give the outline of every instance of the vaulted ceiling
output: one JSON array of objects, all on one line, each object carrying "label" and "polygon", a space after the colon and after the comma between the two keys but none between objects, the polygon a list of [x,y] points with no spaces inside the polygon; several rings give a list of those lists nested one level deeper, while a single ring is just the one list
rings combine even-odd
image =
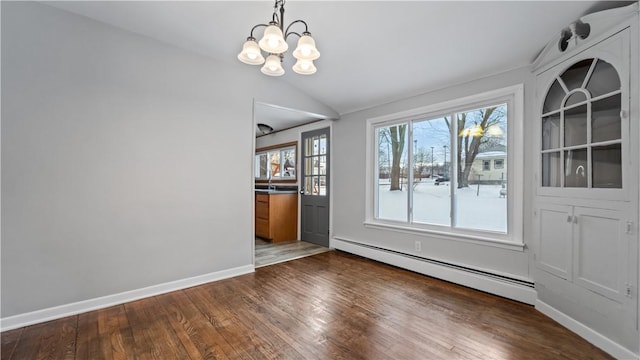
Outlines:
[{"label": "vaulted ceiling", "polygon": [[[288,53],[284,63],[286,74],[270,81],[285,81],[343,114],[505,71],[530,64],[548,41],[564,27],[587,13],[623,5],[630,2],[580,1],[286,1],[285,25],[296,19],[305,19],[322,55],[316,62],[317,73],[310,76],[298,75],[291,70],[292,58]],[[236,57],[254,24],[269,22],[273,9],[273,1],[199,1],[193,2],[117,1],[72,1],[68,2],[47,2],[47,4],[92,18],[133,32],[145,35],[244,69],[257,77],[262,76],[259,66],[242,65]],[[295,46],[295,40],[289,40],[291,47]]]}]

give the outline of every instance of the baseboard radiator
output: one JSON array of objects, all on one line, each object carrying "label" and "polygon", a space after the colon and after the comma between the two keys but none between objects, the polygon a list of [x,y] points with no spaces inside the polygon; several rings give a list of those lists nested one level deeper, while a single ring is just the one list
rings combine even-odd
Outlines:
[{"label": "baseboard radiator", "polygon": [[331,243],[332,248],[368,258],[415,272],[479,290],[525,303],[534,305],[537,297],[533,282],[526,281],[462,266],[428,258],[413,255],[337,237],[333,237]]}]

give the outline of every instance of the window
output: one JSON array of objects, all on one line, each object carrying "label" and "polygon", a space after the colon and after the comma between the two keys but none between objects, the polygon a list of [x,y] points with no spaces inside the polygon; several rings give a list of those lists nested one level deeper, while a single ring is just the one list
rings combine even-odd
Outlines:
[{"label": "window", "polygon": [[[369,142],[371,151],[368,171],[372,180],[368,190],[367,225],[397,228],[422,232],[448,233],[462,237],[521,244],[522,170],[522,129],[522,86],[517,86],[489,93],[368,121]],[[515,191],[504,192],[507,184]]]},{"label": "window", "polygon": [[296,142],[293,142],[260,149],[256,149],[255,170],[255,178],[257,182],[266,181],[270,179],[281,181],[285,181],[296,180],[296,155],[297,149]]},{"label": "window", "polygon": [[490,160],[483,160],[483,171],[489,171],[490,169],[490,162],[491,164]]}]

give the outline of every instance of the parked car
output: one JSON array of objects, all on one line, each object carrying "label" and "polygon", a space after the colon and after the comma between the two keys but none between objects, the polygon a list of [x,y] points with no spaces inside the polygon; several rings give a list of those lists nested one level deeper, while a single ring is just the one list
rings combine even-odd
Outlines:
[{"label": "parked car", "polygon": [[440,183],[451,181],[450,180],[448,176],[438,176],[435,180],[435,185],[440,185]]}]

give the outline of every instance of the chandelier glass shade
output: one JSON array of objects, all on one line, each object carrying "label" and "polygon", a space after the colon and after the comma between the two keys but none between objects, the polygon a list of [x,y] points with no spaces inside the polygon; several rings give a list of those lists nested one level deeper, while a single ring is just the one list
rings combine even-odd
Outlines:
[{"label": "chandelier glass shade", "polygon": [[255,39],[256,38],[250,38],[244,43],[242,52],[238,55],[238,59],[243,62],[247,64],[253,65],[257,65],[264,64],[265,60]]},{"label": "chandelier glass shade", "polygon": [[[295,20],[285,28],[283,24],[284,20],[284,6],[285,0],[276,0],[272,20],[267,24],[258,24],[253,27],[250,34],[237,57],[242,62],[251,65],[262,65],[261,72],[266,75],[273,76],[282,76],[285,72],[281,64],[289,47],[287,43],[288,37],[292,35],[298,36],[297,46],[292,54],[297,60],[292,69],[298,74],[307,75],[314,74],[317,70],[312,61],[319,58],[320,54],[316,47],[314,38],[312,38],[307,25],[303,20]],[[293,25],[299,23],[304,25],[304,31],[302,34],[289,30]],[[256,29],[261,27],[265,28],[261,39],[257,41],[253,34]],[[267,54],[266,61],[261,51],[263,51]]]},{"label": "chandelier glass shade", "polygon": [[284,75],[285,71],[282,66],[280,56],[272,54],[267,57],[267,58],[261,70],[263,74],[271,76],[279,76]]}]

